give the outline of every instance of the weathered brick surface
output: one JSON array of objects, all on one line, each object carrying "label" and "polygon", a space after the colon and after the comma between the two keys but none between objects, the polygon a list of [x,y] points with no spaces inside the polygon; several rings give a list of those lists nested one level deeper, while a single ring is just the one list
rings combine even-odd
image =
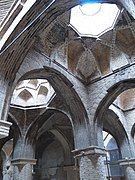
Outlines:
[{"label": "weathered brick surface", "polygon": [[[13,43],[12,41],[33,19],[47,7],[50,2],[42,0],[36,2],[27,14],[22,19],[14,29],[7,40],[2,47],[2,51],[0,55],[0,86],[0,118],[6,120],[12,92],[18,81],[19,80],[35,78],[46,78],[54,88],[56,92],[61,98],[67,113],[71,120],[74,137],[74,149],[80,149],[87,148],[93,144],[103,148],[103,139],[102,134],[103,126],[114,135],[117,140],[120,135],[124,136],[118,142],[123,159],[128,155],[129,158],[135,158],[133,138],[131,135],[131,131],[134,124],[134,109],[130,112],[126,112],[121,115],[113,109],[113,113],[107,112],[109,107],[120,93],[130,88],[135,88],[135,76],[134,49],[135,29],[133,21],[134,13],[134,0],[124,1],[120,1],[123,6],[131,15],[123,13],[112,33],[107,33],[99,38],[84,38],[80,39],[74,30],[68,30],[67,26],[69,18],[64,21],[65,14],[63,14],[78,3],[78,1],[60,0],[53,3],[49,6],[47,11],[21,35]],[[24,117],[24,121],[20,118],[16,124],[20,129],[21,133],[17,135],[17,141],[14,148],[13,158],[33,158],[35,153],[32,144],[26,141],[33,135],[32,130],[27,135],[27,130],[31,127],[32,121]],[[103,161],[102,157],[95,158],[86,156],[80,158],[80,176],[81,180],[100,180],[105,179],[105,175]],[[14,179],[19,180],[24,179],[31,180],[32,168],[28,162],[21,170],[15,167]],[[113,130],[110,126],[109,122],[104,123],[104,112],[108,118],[112,122]],[[130,168],[127,173],[127,177],[134,177],[134,173]],[[36,125],[34,133],[38,131],[38,122]],[[62,14],[62,20],[56,18]],[[78,52],[79,47],[83,53]],[[73,44],[78,46],[73,48]],[[88,55],[84,53],[90,51]],[[5,8],[4,15],[7,12]],[[7,5],[11,4],[10,0]],[[17,114],[18,118],[21,116]],[[2,18],[4,17],[2,12]],[[7,45],[11,43],[9,47]],[[74,55],[76,51],[76,57]],[[87,67],[91,65],[93,67]],[[34,45],[35,40],[37,41]],[[70,64],[71,68],[68,66]]]},{"label": "weathered brick surface", "polygon": [[80,161],[80,180],[105,180],[105,176],[106,174],[105,175],[104,162],[104,158],[102,157],[98,157],[94,156],[92,157],[88,156],[88,157],[85,156],[81,158]]}]

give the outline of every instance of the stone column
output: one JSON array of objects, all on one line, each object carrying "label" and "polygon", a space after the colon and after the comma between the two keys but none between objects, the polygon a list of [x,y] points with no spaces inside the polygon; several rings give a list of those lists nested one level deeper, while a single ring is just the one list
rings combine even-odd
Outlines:
[{"label": "stone column", "polygon": [[104,159],[105,154],[105,150],[98,147],[90,146],[92,147],[86,148],[88,149],[77,150],[73,151],[75,155],[74,157],[75,157],[79,164],[80,172],[80,180],[105,180],[106,178],[105,164],[104,163],[105,157]]},{"label": "stone column", "polygon": [[14,159],[12,160],[13,170],[13,179],[16,180],[32,180],[32,173],[33,165],[37,164],[36,163],[36,160],[34,159],[27,159],[21,158],[23,159]]},{"label": "stone column", "polygon": [[[33,144],[28,137],[28,139],[25,138],[25,135],[24,136],[18,138],[18,140],[16,140],[16,143],[14,147],[13,155],[13,159],[11,160],[13,167],[13,180],[32,180],[32,173],[33,165],[37,164],[36,163],[36,159],[34,159],[35,155],[35,149],[32,144]],[[26,134],[25,130],[24,133],[24,134]]]},{"label": "stone column", "polygon": [[119,163],[123,170],[124,176],[125,174],[125,179],[128,180],[135,180],[135,159],[123,159],[125,160],[120,160]]},{"label": "stone column", "polygon": [[78,177],[79,173],[78,170],[79,172],[78,167],[72,166],[64,166],[64,171],[66,171],[67,176],[67,180],[79,180],[79,175]]},{"label": "stone column", "polygon": [[10,127],[12,124],[12,123],[6,121],[0,120],[0,139],[7,137],[9,135],[9,131]]}]

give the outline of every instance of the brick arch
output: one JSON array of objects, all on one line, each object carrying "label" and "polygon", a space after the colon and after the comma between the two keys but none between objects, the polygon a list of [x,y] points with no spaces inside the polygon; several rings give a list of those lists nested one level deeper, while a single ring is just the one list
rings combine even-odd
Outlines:
[{"label": "brick arch", "polygon": [[122,123],[120,118],[119,117],[113,110],[109,109],[108,109],[104,115],[103,119],[104,119],[103,125],[103,129],[111,134],[115,139],[119,148],[122,158],[128,157],[127,156],[127,151],[130,156],[132,156],[133,155],[130,148],[129,147],[129,139],[126,131]]},{"label": "brick arch", "polygon": [[49,119],[50,117],[56,113],[60,113],[66,116],[69,120],[72,126],[72,128],[74,128],[71,117],[70,117],[68,113],[60,109],[55,108],[51,107],[47,107],[46,109],[45,107],[45,111],[44,109],[42,113],[41,112],[37,119],[34,119],[36,120],[32,122],[29,127],[27,131],[27,132],[26,136],[28,136],[28,132],[29,134],[33,127],[34,128],[37,124],[39,129],[40,128],[41,128],[43,124],[43,123],[47,122],[45,120]]},{"label": "brick arch", "polygon": [[1,149],[0,160],[0,179],[3,179],[3,168],[5,161],[6,163],[7,156],[6,151],[5,153],[4,149]]},{"label": "brick arch", "polygon": [[135,135],[135,123],[134,123],[131,130],[131,135],[133,139]]},{"label": "brick arch", "polygon": [[128,138],[127,134],[123,125],[117,114],[112,110],[110,109],[108,109],[104,115],[103,120],[105,117],[104,123],[103,121],[103,126],[104,130],[109,132],[116,140],[119,146],[122,144],[123,140]]},{"label": "brick arch", "polygon": [[[53,116],[55,114],[60,113],[64,115],[70,122],[72,127],[74,141],[75,143],[75,135],[74,126],[72,120],[70,116],[67,112],[65,112],[62,110],[56,108],[50,107],[49,107],[45,109],[33,123],[32,121],[32,123],[29,127],[25,136],[25,140],[27,141],[28,139],[29,143],[33,144],[35,143],[35,139],[40,137],[43,134],[38,134],[40,128],[42,128],[43,124],[46,123],[46,127],[47,126],[50,120],[51,116]],[[48,131],[52,132],[51,130]]]},{"label": "brick arch", "polygon": [[[88,128],[88,119],[86,111],[84,106],[80,98],[73,87],[72,81],[71,81],[64,75],[59,71],[53,68],[49,67],[46,66],[46,67],[40,69],[36,69],[26,73],[20,79],[20,80],[29,79],[33,78],[34,79],[38,78],[41,79],[43,78],[48,80],[56,92],[57,93],[61,96],[66,105],[67,105],[69,113],[72,119],[72,123],[74,128],[74,134],[76,141],[76,147],[81,146],[80,142],[82,137],[82,142],[84,142],[84,146],[86,147],[90,145],[89,133]],[[84,136],[86,140],[85,143],[81,134],[83,131],[83,136]]]},{"label": "brick arch", "polygon": [[8,121],[10,121],[12,123],[14,127],[13,128],[13,132],[15,129],[15,134],[16,132],[18,136],[21,136],[21,130],[16,119],[12,114],[12,113],[9,112],[8,115]]},{"label": "brick arch", "polygon": [[60,110],[52,108],[46,108],[48,109],[44,109],[46,110],[42,112],[38,117],[39,118],[34,119],[36,120],[32,122],[28,128],[27,132],[25,136],[26,136],[25,139],[29,138],[27,139],[31,140],[30,139],[34,140],[34,139],[37,135],[38,130],[42,127],[42,126],[50,117],[56,113],[60,112],[62,113],[64,113],[60,111]]},{"label": "brick arch", "polygon": [[[32,142],[29,141],[29,142],[35,144],[35,139],[38,140],[45,132],[49,132],[55,136],[56,138],[60,143],[64,151],[64,154],[65,162],[70,163],[71,163],[71,156],[72,146],[73,145],[73,148],[75,144],[74,133],[74,128],[72,122],[72,120],[70,116],[67,112],[63,111],[63,110],[52,107],[47,107],[40,115],[38,119],[34,122],[32,123],[27,132],[27,134],[25,138],[27,141],[27,137],[30,138],[31,134],[34,141]],[[52,122],[51,115],[53,119],[56,113],[56,117],[57,115],[57,113],[65,116],[66,120],[65,122],[70,121],[70,123],[72,127],[73,139],[73,143],[72,145],[71,145],[66,135],[63,134],[63,131],[60,130],[60,128],[58,128],[55,126],[55,122],[56,124],[58,123],[57,120],[50,123],[51,120]],[[35,133],[35,137],[34,139],[33,133],[35,130],[35,126],[36,128],[37,124],[39,125],[38,130],[36,135]],[[45,131],[43,126],[47,127],[47,129],[45,129]],[[51,127],[50,129],[50,125],[51,123]],[[65,125],[67,124],[65,123],[64,123]]]},{"label": "brick arch", "polygon": [[57,138],[57,139],[61,144],[64,150],[64,154],[65,158],[64,156],[66,162],[69,163],[70,163],[71,159],[70,161],[71,157],[70,159],[72,149],[70,147],[70,145],[69,145],[67,140],[65,136],[64,138],[64,136],[60,131],[56,129],[53,129],[49,131]]},{"label": "brick arch", "polygon": [[112,86],[108,88],[109,89],[105,91],[107,92],[105,95],[99,103],[95,113],[94,119],[94,123],[95,122],[99,124],[102,124],[102,120],[101,116],[102,117],[104,113],[117,97],[123,92],[129,89],[134,88],[135,88],[135,80],[134,78],[130,78],[130,79],[125,78],[124,80],[118,81],[118,82],[113,84]]},{"label": "brick arch", "polygon": [[[47,57],[33,50],[31,50],[27,55],[19,69],[15,79],[12,91],[13,91],[18,82],[25,79],[37,79],[35,78],[43,79],[47,79],[53,87],[55,90],[57,92],[62,95],[63,99],[67,100],[66,101],[66,102],[71,103],[72,100],[74,104],[73,110],[75,107],[76,111],[81,112],[82,115],[80,117],[78,116],[78,120],[77,121],[81,123],[84,119],[87,121],[87,117],[85,109],[78,94],[75,89],[75,84],[80,83],[80,81],[74,77],[74,75],[68,72],[67,69],[66,69],[58,64],[54,61]],[[73,118],[73,119],[77,119],[77,118]]]},{"label": "brick arch", "polygon": [[1,149],[1,156],[3,161],[5,161],[7,157],[7,155],[4,149]]},{"label": "brick arch", "polygon": [[75,123],[83,123],[84,120],[86,120],[87,116],[85,109],[81,101],[81,100],[78,95],[72,87],[73,87],[73,85],[68,79],[64,77],[64,75],[52,68],[47,67],[40,69],[36,69],[25,74],[20,80],[29,79],[47,79],[50,83],[54,89],[56,93],[60,94],[62,98],[66,103],[71,111],[72,111],[71,114],[76,113],[78,112],[79,116],[77,115],[72,117],[73,121],[73,125]]}]

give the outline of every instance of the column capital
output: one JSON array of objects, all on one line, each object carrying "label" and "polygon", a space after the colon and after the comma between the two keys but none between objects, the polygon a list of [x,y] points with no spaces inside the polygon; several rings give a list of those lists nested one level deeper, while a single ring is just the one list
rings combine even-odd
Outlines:
[{"label": "column capital", "polygon": [[100,155],[105,156],[106,154],[106,150],[103,148],[101,148],[97,146],[90,146],[90,147],[83,149],[76,149],[72,151],[74,154],[74,158],[79,158],[79,157],[91,155],[100,156]]},{"label": "column capital", "polygon": [[0,139],[7,137],[9,134],[10,126],[13,124],[9,122],[7,122],[9,121],[0,120]]},{"label": "column capital", "polygon": [[15,159],[12,159],[11,162],[13,166],[17,166],[20,172],[21,172],[21,171],[25,165],[29,164],[30,166],[35,165],[37,160],[35,159],[19,158]]},{"label": "column capital", "polygon": [[35,165],[37,160],[35,159],[22,158],[18,158],[16,159],[12,159],[11,161],[13,165],[23,165],[28,164]]}]

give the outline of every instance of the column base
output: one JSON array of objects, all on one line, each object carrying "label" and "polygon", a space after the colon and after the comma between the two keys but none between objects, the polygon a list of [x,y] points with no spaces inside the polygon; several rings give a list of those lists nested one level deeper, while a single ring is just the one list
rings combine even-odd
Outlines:
[{"label": "column base", "polygon": [[12,123],[2,120],[0,120],[0,139],[7,137],[9,134],[10,127],[12,124]]}]

